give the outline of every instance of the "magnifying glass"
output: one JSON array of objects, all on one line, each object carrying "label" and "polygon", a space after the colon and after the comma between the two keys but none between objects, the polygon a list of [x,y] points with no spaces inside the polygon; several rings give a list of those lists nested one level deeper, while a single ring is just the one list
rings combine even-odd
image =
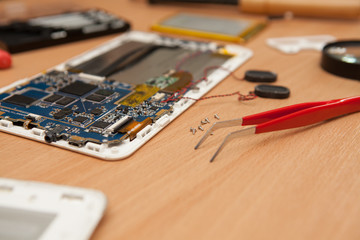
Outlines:
[{"label": "magnifying glass", "polygon": [[353,79],[360,80],[360,41],[356,40],[354,41],[343,41],[333,42],[325,45],[322,51],[322,56],[321,65],[323,69],[330,73],[343,77]]}]

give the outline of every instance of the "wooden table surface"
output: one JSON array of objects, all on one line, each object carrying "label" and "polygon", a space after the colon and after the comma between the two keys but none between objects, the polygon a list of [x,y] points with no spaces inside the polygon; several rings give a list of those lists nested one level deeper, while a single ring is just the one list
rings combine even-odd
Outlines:
[{"label": "wooden table surface", "polygon": [[[360,39],[360,21],[295,18],[291,20],[273,20],[266,29],[245,45],[254,51],[254,56],[234,73],[241,77],[247,69],[271,70],[279,74],[277,84],[291,88],[291,97],[285,100],[258,99],[247,102],[239,102],[235,96],[198,102],[130,157],[122,161],[108,162],[4,133],[0,133],[0,176],[25,180],[34,180],[101,190],[108,196],[108,207],[105,214],[91,240],[126,239],[198,239],[360,239],[360,112],[312,126],[241,138],[232,142],[223,150],[214,163],[210,164],[209,159],[228,130],[220,130],[198,150],[194,151],[194,146],[202,135],[201,131],[194,135],[189,132],[189,127],[196,127],[201,119],[208,117],[212,120],[215,113],[223,120],[234,118],[292,104],[309,101],[328,100],[360,94],[360,82],[341,78],[327,73],[320,68],[320,52],[307,50],[294,55],[286,55],[266,46],[265,39],[275,37],[330,34],[340,39]],[[79,0],[80,5],[100,7],[129,20],[134,30],[149,31],[151,24],[176,12],[183,11],[235,18],[243,17],[258,18],[264,17],[240,14],[236,6],[197,5],[147,5],[143,0]],[[13,55],[13,68],[0,71],[1,87],[49,68],[102,43],[114,36],[108,36],[99,38]],[[237,90],[246,93],[254,88],[254,84],[229,77],[207,95],[228,93]]]}]

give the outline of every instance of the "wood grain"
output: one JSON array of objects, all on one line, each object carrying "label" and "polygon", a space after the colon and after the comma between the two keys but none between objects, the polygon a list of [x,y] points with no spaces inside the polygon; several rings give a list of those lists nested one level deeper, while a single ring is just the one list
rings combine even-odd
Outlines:
[{"label": "wood grain", "polygon": [[[305,51],[295,55],[285,55],[264,45],[266,38],[271,37],[330,34],[342,39],[360,39],[360,23],[355,21],[295,18],[287,21],[282,20],[272,21],[266,29],[244,46],[254,50],[254,57],[235,72],[240,77],[249,69],[262,69],[275,71],[279,74],[278,85],[288,86],[291,90],[291,98],[284,100],[257,99],[250,102],[239,102],[233,97],[203,101],[197,103],[162,131],[132,156],[122,161],[108,162],[0,132],[0,176],[19,179],[34,180],[97,189],[103,191],[107,195],[109,202],[106,213],[91,240],[124,239],[230,239],[360,239],[360,129],[359,112],[312,126],[242,138],[230,143],[211,165],[208,161],[228,130],[220,130],[195,152],[194,147],[203,134],[199,133],[193,136],[189,131],[190,126],[196,127],[201,119],[208,116],[212,121],[215,113],[225,120],[301,102],[332,99],[360,94],[360,82],[341,78],[328,74],[319,67],[320,53],[315,51]],[[151,6],[140,0],[104,0],[100,2],[93,0],[79,0],[79,4],[104,8],[131,21],[133,29],[148,31],[151,24],[169,15],[183,11],[237,18],[242,17],[261,18],[257,16],[240,14],[235,7],[229,6],[173,4]],[[21,78],[27,77],[60,63],[111,38],[107,36],[95,39],[13,55],[14,67],[8,70],[1,70],[1,88]],[[237,90],[246,93],[254,88],[254,84],[229,77],[207,95],[227,93]]]}]

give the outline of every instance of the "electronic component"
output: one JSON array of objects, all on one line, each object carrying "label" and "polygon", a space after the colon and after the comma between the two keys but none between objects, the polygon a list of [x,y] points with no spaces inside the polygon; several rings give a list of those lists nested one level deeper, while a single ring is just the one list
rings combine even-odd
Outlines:
[{"label": "electronic component", "polygon": [[102,121],[99,121],[95,122],[93,125],[92,123],[92,127],[103,129],[105,129],[108,125],[109,127],[110,123]]},{"label": "electronic component", "polygon": [[170,84],[166,87],[163,90],[163,91],[168,92],[175,92],[180,90],[184,88],[190,84],[193,79],[193,77],[190,73],[186,72],[176,72],[171,75],[171,77],[177,79],[174,83]]},{"label": "electronic component", "polygon": [[56,119],[61,119],[68,115],[72,114],[72,110],[69,108],[64,108],[59,111],[53,114],[53,117]]},{"label": "electronic component", "polygon": [[152,78],[146,81],[146,84],[158,87],[161,89],[163,89],[176,82],[177,80],[178,82],[178,78],[169,76],[162,76],[158,77]]},{"label": "electronic component", "polygon": [[95,94],[107,97],[113,94],[114,92],[114,91],[106,89],[100,89],[96,91]]},{"label": "electronic component", "polygon": [[141,122],[133,121],[126,125],[126,126],[119,130],[119,132],[124,133],[126,133],[126,137],[127,135],[130,139],[131,140],[135,139],[137,133],[139,132],[148,125],[150,125],[152,122],[151,118],[147,118]]},{"label": "electronic component", "polygon": [[142,85],[137,85],[135,88],[135,92],[119,103],[119,104],[127,106],[134,107],[138,105],[152,96],[157,92],[159,91],[159,88],[152,86],[151,86],[144,84],[140,84]]},{"label": "electronic component", "polygon": [[93,142],[98,143],[98,140],[94,139],[90,139],[75,135],[71,135],[73,136],[70,136],[67,140],[69,144],[77,147],[81,147],[85,146],[85,144],[89,142]]},{"label": "electronic component", "polygon": [[260,97],[267,98],[281,99],[288,98],[290,94],[290,90],[286,87],[282,86],[268,85],[262,84],[264,85],[257,85],[255,88],[255,92],[254,90],[255,95]]},{"label": "electronic component", "polygon": [[151,49],[153,50],[137,58],[125,67],[123,65],[128,55],[142,53],[144,53],[143,48],[147,49],[153,45],[160,45],[156,43],[151,44],[144,42],[139,42],[140,38],[125,42],[121,45],[96,57],[88,59],[81,63],[75,62],[69,63],[68,70],[72,72],[81,72],[94,75],[107,74],[106,76],[109,80],[132,85],[148,84],[151,79],[157,78],[168,77],[170,72],[175,69],[191,73],[194,79],[198,79],[204,76],[204,66],[221,66],[224,62],[232,57],[230,54],[218,54],[213,51],[216,49],[212,49],[211,45],[198,42],[174,41],[169,38],[163,38],[164,46]]},{"label": "electronic component", "polygon": [[130,25],[126,21],[104,11],[93,9],[83,11],[76,11],[38,17],[36,17],[21,21],[17,20],[6,24],[0,24],[0,42],[2,43],[2,47],[12,53],[20,52],[39,48],[81,40],[90,38],[119,32],[123,32],[129,29]]},{"label": "electronic component", "polygon": [[5,102],[21,106],[27,107],[33,103],[37,99],[23,95],[16,94],[4,100],[4,102]]},{"label": "electronic component", "polygon": [[76,81],[58,91],[78,96],[81,96],[95,89],[97,87],[94,85],[78,81]]},{"label": "electronic component", "polygon": [[85,122],[85,121],[89,119],[86,117],[80,116],[78,116],[74,118],[73,121],[76,122],[81,123],[81,124]]},{"label": "electronic component", "polygon": [[82,153],[109,160],[124,158],[130,155],[195,102],[181,98],[201,97],[237,67],[251,57],[251,50],[238,46],[218,46],[214,43],[204,43],[165,37],[149,33],[129,32],[95,49],[77,57],[50,70],[21,82],[14,86],[3,88],[0,94],[0,130],[40,141]]},{"label": "electronic component", "polygon": [[239,42],[244,42],[261,30],[266,26],[265,22],[256,21],[241,19],[233,19],[201,15],[189,13],[180,13],[163,20],[159,23],[152,26],[152,30],[163,32],[207,38],[226,41]]},{"label": "electronic component", "polygon": [[61,136],[63,135],[59,134],[65,130],[66,130],[66,126],[62,125],[58,125],[53,128],[46,131],[45,134],[44,140],[48,143],[55,142],[58,140],[59,140],[64,137],[65,139],[65,136]]},{"label": "electronic component", "polygon": [[55,102],[60,99],[64,97],[63,96],[55,94],[52,95],[44,99],[43,101],[52,103]]},{"label": "electronic component", "polygon": [[75,100],[75,98],[68,97],[64,97],[60,99],[61,100],[56,101],[56,105],[57,104],[64,106],[68,105],[69,104]]},{"label": "electronic component", "polygon": [[96,116],[100,115],[103,111],[99,108],[95,108],[91,110],[90,113],[95,115]]},{"label": "electronic component", "polygon": [[120,129],[125,125],[131,121],[132,121],[132,117],[128,116],[125,116],[123,117],[110,126],[107,130],[109,133],[114,133]]},{"label": "electronic component", "polygon": [[165,97],[165,93],[156,93],[153,97],[152,95],[152,100],[157,101],[159,101]]},{"label": "electronic component", "polygon": [[106,97],[101,95],[95,94],[94,94],[87,96],[86,99],[92,101],[96,102],[100,102],[104,100]]},{"label": "electronic component", "polygon": [[250,82],[275,82],[277,79],[277,74],[273,72],[267,71],[251,70],[247,70],[245,73],[244,79]]}]

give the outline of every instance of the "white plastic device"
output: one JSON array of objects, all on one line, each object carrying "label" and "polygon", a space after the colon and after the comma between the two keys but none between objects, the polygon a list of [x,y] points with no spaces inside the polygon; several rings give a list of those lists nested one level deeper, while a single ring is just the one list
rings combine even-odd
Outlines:
[{"label": "white plastic device", "polygon": [[284,53],[289,54],[293,54],[297,53],[302,50],[310,49],[314,50],[321,51],[325,44],[332,41],[335,41],[335,37],[334,37],[330,35],[315,35],[311,36],[306,36],[292,37],[270,38],[266,40],[266,42],[269,46],[279,50]]},{"label": "white plastic device", "polygon": [[101,191],[52,184],[19,180],[0,178],[0,240],[88,240],[103,215],[107,201],[105,196]]},{"label": "white plastic device", "polygon": [[[195,100],[182,99],[173,106],[173,111],[170,115],[165,115],[152,124],[141,130],[132,141],[126,140],[118,146],[109,147],[106,143],[100,144],[90,142],[86,143],[84,147],[80,147],[74,146],[63,140],[50,143],[52,145],[89,155],[106,160],[117,160],[128,157],[148,141],[177,117],[195,103]],[[207,82],[203,81],[197,84],[195,90],[188,91],[184,96],[197,99],[201,97],[213,88],[230,74],[230,72],[235,70],[250,58],[253,54],[251,50],[238,45],[226,45],[222,46],[224,51],[232,56],[217,69],[208,75]],[[148,43],[154,43],[166,45],[174,44],[157,34],[133,31],[121,35],[112,40],[103,44],[98,47],[57,66],[53,69],[65,72],[67,64],[73,66],[82,63],[103,53],[113,49],[128,41],[138,41]],[[6,132],[39,141],[44,142],[45,131],[38,128],[34,128],[27,130],[20,126],[16,126],[10,121],[3,119],[0,122],[0,130]],[[17,86],[28,81],[30,79],[25,79],[16,82],[0,90],[2,92]],[[205,46],[210,50],[216,50],[219,46],[215,43],[209,43]],[[102,81],[102,78],[96,78],[95,81]],[[191,44],[186,47],[192,48]]]}]

